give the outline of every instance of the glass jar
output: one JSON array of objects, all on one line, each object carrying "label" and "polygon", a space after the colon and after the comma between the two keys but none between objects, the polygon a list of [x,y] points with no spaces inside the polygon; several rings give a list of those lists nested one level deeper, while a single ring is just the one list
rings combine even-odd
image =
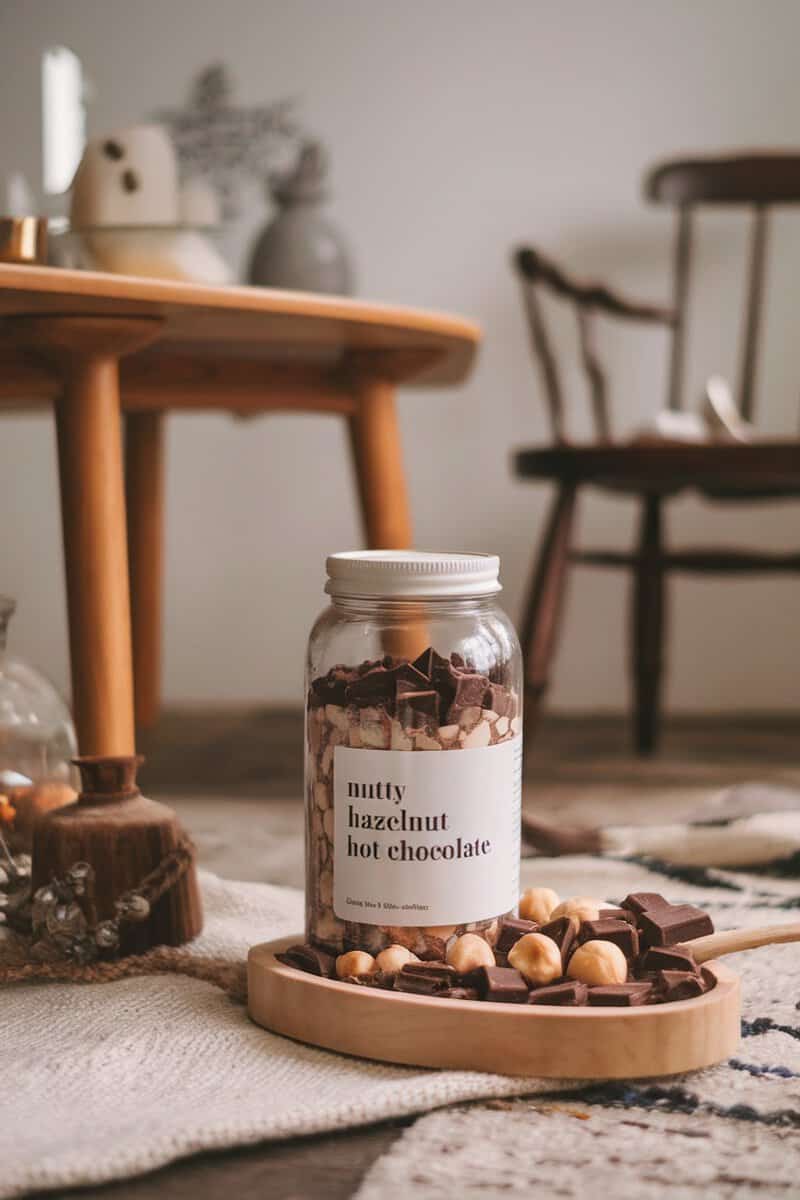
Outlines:
[{"label": "glass jar", "polygon": [[319,617],[310,636],[306,670],[306,940],[335,953],[357,948],[376,954],[388,944],[401,944],[423,959],[443,959],[449,939],[469,930],[494,943],[500,918],[516,908],[519,886],[522,721],[520,648],[512,624],[497,604],[499,561],[495,556],[376,551],[332,555],[327,561],[329,606]]},{"label": "glass jar", "polygon": [[53,685],[33,667],[8,653],[6,648],[8,625],[16,606],[13,599],[0,595],[0,830],[15,850],[30,850],[33,825],[39,813],[75,800],[74,773],[70,762],[76,753],[75,732],[68,707]]}]

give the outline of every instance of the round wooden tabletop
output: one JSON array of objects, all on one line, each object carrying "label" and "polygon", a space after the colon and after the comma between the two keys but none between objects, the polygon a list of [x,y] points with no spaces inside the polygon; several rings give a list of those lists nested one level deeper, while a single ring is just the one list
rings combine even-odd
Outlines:
[{"label": "round wooden tabletop", "polygon": [[251,374],[265,365],[330,372],[350,363],[398,383],[449,385],[459,383],[469,372],[481,334],[476,324],[461,317],[340,297],[248,287],[213,287],[159,279],[139,278],[57,268],[0,264],[0,319],[2,323],[0,404],[21,409],[53,398],[54,385],[35,358],[20,346],[18,318],[95,317],[149,318],[160,322],[158,338],[132,358],[131,372],[152,373],[156,366],[167,381],[177,361],[185,372],[186,363],[229,362],[232,375],[246,368]]}]

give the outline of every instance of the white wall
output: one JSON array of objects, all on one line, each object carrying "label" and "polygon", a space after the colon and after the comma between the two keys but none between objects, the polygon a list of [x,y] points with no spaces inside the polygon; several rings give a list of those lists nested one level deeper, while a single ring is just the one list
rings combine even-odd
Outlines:
[{"label": "white wall", "polygon": [[[541,398],[529,361],[516,287],[508,267],[509,247],[526,238],[538,243],[586,274],[598,273],[647,298],[664,299],[668,289],[670,219],[640,202],[641,169],[664,155],[745,146],[796,146],[800,140],[800,76],[796,68],[800,7],[792,0],[670,0],[663,3],[448,0],[399,4],[394,0],[230,0],[217,6],[200,0],[6,0],[0,11],[0,164],[38,176],[38,65],[45,45],[65,42],[81,56],[96,86],[91,131],[100,133],[182,100],[195,70],[221,57],[233,67],[242,103],[296,95],[306,124],[326,140],[334,154],[334,212],[356,247],[361,295],[463,312],[481,321],[486,341],[472,381],[459,391],[405,394],[400,411],[419,546],[497,550],[503,558],[507,608],[516,615],[546,503],[545,489],[511,481],[509,448],[546,437]],[[324,554],[359,542],[344,432],[334,419],[273,416],[248,425],[210,416],[171,419],[169,438],[165,687],[169,700],[298,700],[304,636],[320,604]],[[675,582],[672,591],[669,703],[674,709],[792,707],[800,700],[796,582],[766,579],[755,582]],[[21,599],[14,645],[65,683],[67,672],[53,434],[46,417],[2,420],[0,463],[4,550],[0,586]],[[625,583],[615,574],[578,572],[574,579],[552,701],[560,707],[619,707],[626,702]],[[737,217],[704,218],[703,277],[689,367],[692,394],[712,369],[735,374],[744,226]],[[796,430],[800,373],[795,297],[800,260],[800,217],[785,215],[776,227],[760,409],[765,430]],[[669,535],[676,542],[759,543],[797,546],[797,508],[709,510],[686,498],[670,508]],[[662,402],[666,345],[659,333],[610,331],[616,425],[624,431],[647,419]],[[584,543],[626,546],[634,526],[631,505],[591,495],[581,511]],[[238,252],[263,215],[255,210],[234,241]],[[582,398],[580,376],[567,376]]]}]

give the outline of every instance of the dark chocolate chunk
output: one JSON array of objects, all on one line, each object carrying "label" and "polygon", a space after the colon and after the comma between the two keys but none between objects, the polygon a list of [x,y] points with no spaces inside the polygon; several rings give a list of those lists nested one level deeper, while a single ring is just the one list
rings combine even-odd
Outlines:
[{"label": "dark chocolate chunk", "polygon": [[413,662],[413,667],[423,675],[427,681],[431,681],[436,667],[440,668],[449,666],[447,660],[441,657],[432,647],[427,647]]},{"label": "dark chocolate chunk", "polygon": [[132,169],[128,168],[123,173],[121,178],[123,187],[126,192],[132,193],[140,189],[140,181],[138,173]]},{"label": "dark chocolate chunk", "polygon": [[395,687],[394,674],[381,664],[348,684],[346,692],[347,701],[362,707],[380,704],[385,704],[394,699]]},{"label": "dark chocolate chunk", "polygon": [[713,922],[707,913],[693,905],[671,905],[666,907],[648,911],[641,914],[639,920],[639,928],[642,941],[648,946],[669,946],[684,942],[714,932]]},{"label": "dark chocolate chunk", "polygon": [[705,990],[704,984],[700,976],[694,972],[665,969],[659,972],[656,980],[663,999],[668,1002],[693,998],[703,994]]},{"label": "dark chocolate chunk", "polygon": [[405,691],[397,694],[397,715],[402,724],[413,727],[426,724],[438,724],[439,714],[439,694],[433,690],[426,691]]},{"label": "dark chocolate chunk", "polygon": [[673,947],[656,946],[648,949],[641,959],[640,968],[643,972],[653,971],[670,970],[698,973],[698,967],[690,950],[679,946]]},{"label": "dark chocolate chunk", "polygon": [[565,966],[576,944],[576,935],[573,923],[569,917],[563,916],[554,919],[540,927],[538,932],[551,938],[558,945],[561,952],[562,962]]},{"label": "dark chocolate chunk", "polygon": [[354,672],[342,666],[334,666],[327,674],[314,680],[311,685],[312,693],[320,703],[344,706],[346,702],[346,689],[350,681],[355,678]]},{"label": "dark chocolate chunk", "polygon": [[285,951],[275,956],[282,963],[314,975],[326,978],[335,978],[335,969],[336,957],[310,945],[302,944],[291,946]]},{"label": "dark chocolate chunk", "polygon": [[611,985],[603,985],[590,988],[588,994],[588,1005],[593,1006],[620,1006],[627,1007],[645,1004],[653,997],[653,985],[649,982],[630,982],[625,984]]},{"label": "dark chocolate chunk", "polygon": [[568,981],[559,984],[542,987],[531,991],[528,1000],[528,1004],[537,1004],[557,1006],[578,1006],[586,1004],[588,989],[584,983],[573,981]]},{"label": "dark chocolate chunk", "polygon": [[464,668],[466,664],[464,658],[459,653],[454,651],[450,655],[450,661],[453,666],[460,669]]},{"label": "dark chocolate chunk", "polygon": [[634,925],[636,924],[636,914],[628,910],[621,907],[610,907],[599,910],[599,919],[604,920],[623,920]]},{"label": "dark chocolate chunk", "polygon": [[391,670],[398,690],[427,691],[431,686],[430,679],[410,663],[401,663]]},{"label": "dark chocolate chunk", "polygon": [[582,921],[578,933],[578,944],[597,939],[611,942],[617,945],[623,952],[628,960],[633,960],[638,956],[639,948],[639,940],[636,928],[627,922],[611,919],[603,920],[602,919]]},{"label": "dark chocolate chunk", "polygon": [[107,139],[103,144],[103,154],[113,161],[118,161],[124,157],[124,148],[119,142],[113,139]]},{"label": "dark chocolate chunk", "polygon": [[395,977],[394,988],[401,991],[430,995],[441,993],[458,984],[458,974],[454,968],[444,963],[406,963]]},{"label": "dark chocolate chunk", "polygon": [[477,988],[456,986],[438,994],[445,998],[464,1000],[478,1000],[480,997]]},{"label": "dark chocolate chunk", "polygon": [[482,967],[477,974],[477,984],[482,1000],[504,1003],[527,1003],[528,997],[528,986],[519,971],[510,967]]},{"label": "dark chocolate chunk", "polygon": [[641,892],[643,893],[630,893],[621,903],[621,907],[629,910],[638,916],[646,911],[665,907],[669,907],[669,903],[661,894]]},{"label": "dark chocolate chunk", "polygon": [[535,922],[523,919],[506,917],[501,923],[495,948],[498,953],[506,955],[516,942],[524,935],[539,930]]}]

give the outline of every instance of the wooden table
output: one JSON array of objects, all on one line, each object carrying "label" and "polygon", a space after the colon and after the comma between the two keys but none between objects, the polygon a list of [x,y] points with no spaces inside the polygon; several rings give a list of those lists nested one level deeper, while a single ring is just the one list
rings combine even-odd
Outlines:
[{"label": "wooden table", "polygon": [[[460,318],[343,299],[249,288],[218,288],[63,269],[0,265],[0,407],[21,412],[53,403],[56,415],[69,618],[73,700],[80,749],[83,754],[128,754],[134,751],[134,679],[136,720],[146,726],[157,714],[160,676],[163,508],[163,419],[168,410],[223,409],[242,416],[277,410],[328,412],[347,418],[368,546],[402,548],[412,545],[410,515],[396,419],[395,392],[397,384],[452,385],[468,374],[479,338],[477,326]],[[124,470],[120,428],[120,408],[125,412]]]}]

